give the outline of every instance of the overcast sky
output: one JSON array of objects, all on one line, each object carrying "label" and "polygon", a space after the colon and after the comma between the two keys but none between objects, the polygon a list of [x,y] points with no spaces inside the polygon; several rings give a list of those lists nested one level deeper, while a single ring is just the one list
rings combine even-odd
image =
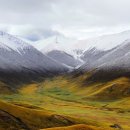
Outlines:
[{"label": "overcast sky", "polygon": [[0,30],[5,31],[12,34],[17,35],[33,40],[37,40],[58,34],[61,34],[66,36],[75,38],[79,39],[83,39],[100,35],[105,34],[119,32],[126,30],[130,30],[130,0],[0,0]]}]

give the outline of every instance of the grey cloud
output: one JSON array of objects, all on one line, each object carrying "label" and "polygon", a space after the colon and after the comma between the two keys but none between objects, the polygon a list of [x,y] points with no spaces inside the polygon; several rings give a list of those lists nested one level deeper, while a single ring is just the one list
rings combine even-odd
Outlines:
[{"label": "grey cloud", "polygon": [[[45,37],[50,35],[57,31],[66,35],[81,37],[81,35],[85,35],[85,33],[84,29],[89,30],[95,30],[100,27],[102,31],[103,32],[107,33],[107,29],[112,28],[111,32],[115,28],[119,31],[120,31],[127,27],[130,28],[129,24],[130,22],[129,11],[130,13],[130,7],[129,9],[130,1],[128,0],[9,0],[0,0],[0,23],[1,25],[5,24],[11,28],[15,28],[15,31],[17,30],[17,33],[20,33],[20,29],[16,29],[20,26],[24,27],[29,26],[34,26],[36,30],[35,29],[35,33],[31,34],[31,33],[26,36],[37,34],[41,35],[41,33]],[[91,35],[95,32],[89,32],[86,33],[86,35]],[[27,27],[27,29],[25,29],[25,35],[27,30],[31,30],[31,29]],[[101,32],[101,31],[97,30],[96,34]],[[84,31],[84,34],[80,33]],[[41,28],[41,32],[39,28]],[[38,34],[37,32],[39,29]],[[47,31],[44,30],[49,30]]]},{"label": "grey cloud", "polygon": [[25,34],[21,35],[21,36],[30,40],[35,41],[50,37],[56,35],[60,35],[60,33],[56,31],[54,31],[50,29],[49,31],[49,29],[45,29],[39,28],[41,29],[36,28],[34,29],[28,30]]},{"label": "grey cloud", "polygon": [[56,35],[61,35],[58,31],[52,30],[52,29],[48,27],[49,28],[44,28],[40,27],[40,28],[36,26],[28,25],[13,25],[15,26],[10,25],[6,26],[8,25],[0,25],[0,30],[3,31],[7,32],[14,35],[19,35],[21,37],[26,38],[30,40],[35,41],[46,38]]}]

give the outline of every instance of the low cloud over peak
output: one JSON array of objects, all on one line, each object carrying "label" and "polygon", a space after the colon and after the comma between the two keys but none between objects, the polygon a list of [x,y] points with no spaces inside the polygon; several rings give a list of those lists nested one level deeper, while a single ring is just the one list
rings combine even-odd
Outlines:
[{"label": "low cloud over peak", "polygon": [[54,35],[57,33],[61,33],[61,34],[69,37],[73,37],[78,39],[82,39],[90,37],[94,37],[99,35],[111,33],[116,32],[120,32],[125,30],[130,29],[130,16],[129,18],[130,7],[129,9],[130,1],[128,0],[92,0],[56,0],[10,0],[12,1],[4,0],[0,0],[0,29],[16,35],[20,35],[21,36],[32,40],[36,40]]}]

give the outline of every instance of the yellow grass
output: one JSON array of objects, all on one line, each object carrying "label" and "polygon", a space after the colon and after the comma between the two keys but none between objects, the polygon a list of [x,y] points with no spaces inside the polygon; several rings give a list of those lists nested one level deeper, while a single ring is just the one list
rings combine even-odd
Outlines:
[{"label": "yellow grass", "polygon": [[8,94],[12,93],[8,86],[9,85],[7,85],[4,83],[0,81],[0,94]]},{"label": "yellow grass", "polygon": [[[54,128],[42,129],[43,130],[108,130],[108,129],[99,128],[99,127],[90,126],[83,124],[77,124],[79,125],[75,125],[66,127],[58,127]],[[109,130],[112,130],[111,127]]]},{"label": "yellow grass", "polygon": [[38,84],[28,84],[30,85],[26,85],[22,87],[19,91],[21,94],[31,94],[35,93],[36,89],[37,91]]},{"label": "yellow grass", "polygon": [[130,79],[123,77],[121,78],[115,79],[115,80],[108,82],[105,84],[101,85],[98,90],[94,92],[89,95],[91,97],[89,98],[93,98],[97,100],[112,100],[128,97],[130,94],[128,93],[127,93],[130,89]]},{"label": "yellow grass", "polygon": [[[92,83],[88,85],[82,83],[87,80],[87,74],[74,78],[69,77],[65,76],[60,76],[45,80],[44,82],[36,84],[32,84],[26,85],[19,90],[19,94],[15,95],[14,97],[10,95],[4,96],[11,102],[17,105],[12,105],[4,102],[0,102],[0,108],[18,117],[24,121],[31,129],[37,128],[50,128],[47,130],[80,130],[84,129],[101,130],[111,130],[110,125],[118,124],[125,130],[129,130],[130,128],[129,121],[130,123],[130,99],[129,95],[122,93],[130,89],[130,80],[124,77],[113,80],[105,83],[101,82],[97,83]],[[69,123],[66,124],[66,118],[73,121],[74,124],[82,123],[87,125],[80,125],[65,127],[59,127],[60,126],[68,126]],[[49,127],[57,127],[59,128],[51,128]],[[61,115],[63,116],[56,116]]]},{"label": "yellow grass", "polygon": [[[71,120],[71,118],[69,121],[68,117],[64,117],[64,116],[57,115],[54,113],[50,112],[46,110],[40,110],[32,109],[20,106],[15,105],[1,101],[0,102],[0,110],[6,111],[8,113],[12,115],[17,118],[21,119],[31,130],[35,130],[37,129],[50,127],[59,126],[63,126],[73,124]],[[69,122],[70,120],[71,122],[71,123]]]}]

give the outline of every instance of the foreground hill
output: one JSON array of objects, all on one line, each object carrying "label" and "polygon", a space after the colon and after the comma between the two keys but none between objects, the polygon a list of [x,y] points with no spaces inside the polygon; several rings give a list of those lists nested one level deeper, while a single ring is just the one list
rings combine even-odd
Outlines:
[{"label": "foreground hill", "polygon": [[[79,125],[77,125],[65,127],[58,127],[54,128],[42,129],[43,130],[104,130],[101,128],[95,127],[81,124]],[[106,128],[106,130],[107,130],[107,129]],[[110,129],[109,128],[109,130],[110,130]]]},{"label": "foreground hill", "polygon": [[[79,74],[75,73],[71,74],[64,75],[46,79],[39,83],[27,84],[21,86],[17,93],[7,94],[1,94],[0,99],[5,100],[3,101],[9,102],[9,106],[5,105],[3,106],[3,102],[0,108],[3,110],[21,119],[28,127],[33,128],[33,127],[43,129],[48,128],[61,129],[84,129],[84,127],[89,130],[90,128],[96,130],[109,130],[113,129],[122,130],[122,129],[129,130],[130,128],[129,122],[130,120],[130,95],[129,91],[130,87],[130,79],[127,77],[118,78],[110,81],[105,82],[101,81],[95,82],[89,80],[89,76],[93,73],[85,73]],[[52,117],[53,114],[57,116],[53,116],[59,119],[57,123],[54,122],[58,120]],[[84,125],[79,125],[67,127],[74,124],[86,124]],[[50,118],[45,118],[48,117],[48,112]],[[59,128],[63,125],[64,127]],[[63,124],[61,123],[63,120]]]},{"label": "foreground hill", "polygon": [[54,113],[41,108],[40,110],[40,108],[27,105],[22,105],[21,103],[21,106],[15,105],[1,101],[0,102],[0,129],[3,130],[16,130],[20,129],[27,130],[39,130],[41,128],[45,128],[59,126],[66,126],[70,125],[75,124],[75,121],[71,118],[65,116],[59,115],[57,115]]}]

